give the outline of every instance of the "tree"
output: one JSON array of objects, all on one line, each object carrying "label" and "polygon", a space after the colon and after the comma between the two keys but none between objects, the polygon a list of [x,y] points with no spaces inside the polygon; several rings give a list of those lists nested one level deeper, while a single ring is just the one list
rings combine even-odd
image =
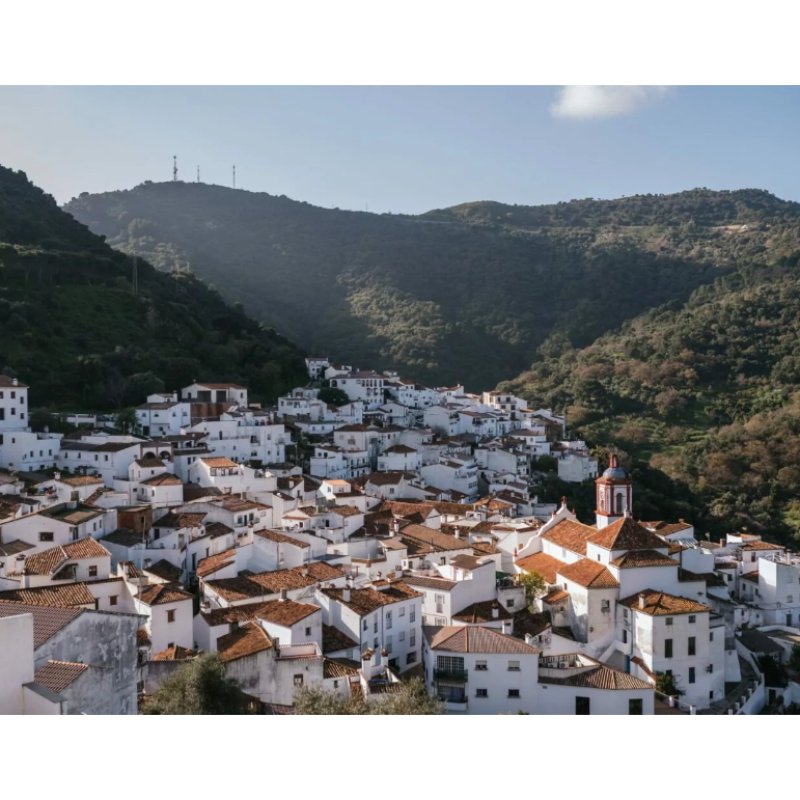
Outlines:
[{"label": "tree", "polygon": [[528,573],[517,575],[517,583],[525,588],[526,596],[526,600],[529,610],[534,610],[534,603],[537,597],[544,593],[547,587],[547,583],[543,576],[537,571],[532,571]]},{"label": "tree", "polygon": [[657,692],[669,696],[680,696],[686,694],[672,673],[662,672],[656,673],[656,682],[655,687]]},{"label": "tree", "polygon": [[344,697],[335,692],[329,692],[317,687],[303,687],[295,693],[295,709],[297,714],[318,715],[430,715],[443,713],[443,705],[439,699],[428,694],[423,681],[417,677],[400,685],[400,689],[384,700],[372,703],[365,701],[361,695]]},{"label": "tree", "polygon": [[134,408],[130,407],[118,412],[115,417],[115,426],[124,433],[131,433],[135,428],[137,423],[136,412]]},{"label": "tree", "polygon": [[162,682],[157,692],[147,699],[142,713],[161,715],[238,714],[246,713],[246,699],[234,681],[226,675],[225,668],[217,653],[210,653],[202,656],[183,666],[174,674]]},{"label": "tree", "polygon": [[342,390],[336,387],[324,387],[319,390],[319,399],[324,402],[338,407],[346,404],[350,402],[348,395]]}]

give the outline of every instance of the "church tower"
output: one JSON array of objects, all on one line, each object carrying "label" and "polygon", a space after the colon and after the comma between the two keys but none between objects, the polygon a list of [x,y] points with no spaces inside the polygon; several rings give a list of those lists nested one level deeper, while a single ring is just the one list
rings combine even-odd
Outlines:
[{"label": "church tower", "polygon": [[609,466],[596,481],[596,528],[601,529],[632,512],[632,483],[625,469],[618,465],[616,455],[611,455]]}]

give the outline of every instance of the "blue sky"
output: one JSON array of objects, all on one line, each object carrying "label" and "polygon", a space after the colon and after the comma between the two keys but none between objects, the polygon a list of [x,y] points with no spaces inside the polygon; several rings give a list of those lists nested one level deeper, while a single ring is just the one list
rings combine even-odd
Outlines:
[{"label": "blue sky", "polygon": [[0,164],[22,170],[61,203],[84,191],[93,192],[129,188],[145,180],[170,180],[173,154],[178,154],[179,178],[193,181],[199,163],[203,182],[231,185],[231,165],[237,164],[237,185],[250,190],[281,194],[322,206],[413,213],[473,200],[536,204],[585,197],[614,197],[639,193],[665,193],[701,186],[724,189],[757,187],[800,202],[800,87],[589,87],[564,90],[560,87],[421,87],[0,87]]}]

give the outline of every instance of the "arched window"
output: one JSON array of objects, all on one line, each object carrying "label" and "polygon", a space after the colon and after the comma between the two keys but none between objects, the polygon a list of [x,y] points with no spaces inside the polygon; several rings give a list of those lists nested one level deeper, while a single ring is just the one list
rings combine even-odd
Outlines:
[{"label": "arched window", "polygon": [[623,515],[624,511],[624,505],[623,494],[620,492],[616,494],[616,515]]}]

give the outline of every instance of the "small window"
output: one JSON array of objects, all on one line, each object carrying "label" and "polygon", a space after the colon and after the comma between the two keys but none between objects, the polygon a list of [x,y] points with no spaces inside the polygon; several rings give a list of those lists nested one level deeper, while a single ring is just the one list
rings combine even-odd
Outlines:
[{"label": "small window", "polygon": [[475,662],[475,671],[488,671],[488,665],[486,660],[479,660]]},{"label": "small window", "polygon": [[310,627],[306,627],[305,630],[305,636],[311,636],[312,634],[312,628]]},{"label": "small window", "polygon": [[585,697],[577,696],[575,699],[575,715],[590,715],[590,697]]},{"label": "small window", "polygon": [[399,610],[398,615],[400,617],[404,617],[406,612],[405,606],[401,606]]},{"label": "small window", "polygon": [[477,689],[476,690],[476,695],[475,693],[476,698],[487,698],[488,696],[488,689],[483,688],[479,688]]},{"label": "small window", "polygon": [[519,698],[520,696],[520,690],[518,689],[508,689],[508,698]]},{"label": "small window", "polygon": [[168,610],[167,611],[167,623],[171,623],[175,621],[175,611],[174,609],[170,609]]},{"label": "small window", "polygon": [[518,661],[509,661],[508,664],[508,671],[520,671],[520,662]]},{"label": "small window", "polygon": [[118,596],[116,595],[111,595],[109,598],[109,605],[112,606],[116,606],[118,602]]},{"label": "small window", "polygon": [[98,567],[95,565],[88,567],[88,573],[89,577],[97,577],[98,571]]},{"label": "small window", "polygon": [[692,624],[696,623],[696,615],[689,615],[689,623]]},{"label": "small window", "polygon": [[664,658],[673,658],[673,639],[665,639],[664,644]]},{"label": "small window", "polygon": [[303,674],[295,674],[293,677],[293,682],[295,687],[299,687],[303,686],[304,678]]},{"label": "small window", "polygon": [[511,598],[507,600],[507,607],[512,609],[515,605],[515,598]]},{"label": "small window", "polygon": [[688,682],[693,685],[696,681],[696,671],[695,667],[689,667],[688,674]]},{"label": "small window", "polygon": [[39,542],[51,542],[54,540],[54,536],[53,532],[39,532]]},{"label": "small window", "polygon": [[709,632],[709,641],[714,641],[714,634],[713,630]]},{"label": "small window", "polygon": [[713,663],[712,663],[708,665],[707,669],[708,673],[712,673],[714,672],[714,668]]},{"label": "small window", "polygon": [[696,655],[696,637],[688,637],[688,656],[692,656]]},{"label": "small window", "polygon": [[628,715],[643,715],[643,700],[639,698],[629,699],[629,708]]},{"label": "small window", "polygon": [[665,620],[665,624],[668,626],[672,626],[673,624],[673,617],[667,617]]}]

